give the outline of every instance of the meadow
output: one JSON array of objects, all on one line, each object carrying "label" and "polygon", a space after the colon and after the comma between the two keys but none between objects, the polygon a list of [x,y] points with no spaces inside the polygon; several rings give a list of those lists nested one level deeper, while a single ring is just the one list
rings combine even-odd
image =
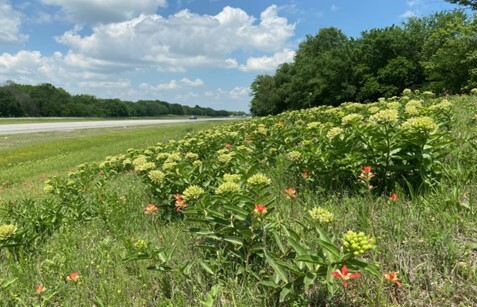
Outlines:
[{"label": "meadow", "polygon": [[[6,306],[298,306],[471,306],[477,304],[476,152],[477,96],[441,98],[427,92],[422,93],[405,90],[402,96],[367,104],[346,103],[336,108],[325,106],[217,126],[206,130],[191,128],[175,129],[167,136],[161,131],[143,132],[143,143],[132,144],[138,137],[133,133],[123,148],[113,146],[123,138],[93,136],[73,141],[71,151],[86,152],[67,159],[59,154],[51,158],[54,162],[42,176],[43,160],[24,156],[31,141],[19,141],[1,157],[12,156],[12,161],[1,161],[10,195],[2,200],[0,210],[0,301]],[[28,175],[28,168],[38,178],[43,177],[42,191],[25,198],[9,182],[19,183]],[[51,135],[49,149],[60,147]],[[103,143],[112,148],[110,153],[101,150]],[[60,166],[62,159],[70,161],[68,165]]]}]

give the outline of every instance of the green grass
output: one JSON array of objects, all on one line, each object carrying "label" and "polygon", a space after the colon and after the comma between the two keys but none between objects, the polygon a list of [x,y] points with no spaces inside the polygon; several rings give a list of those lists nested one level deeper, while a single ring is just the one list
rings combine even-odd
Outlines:
[{"label": "green grass", "polygon": [[[364,195],[345,190],[332,192],[318,189],[311,184],[299,189],[297,199],[289,200],[284,197],[283,189],[296,183],[285,175],[284,165],[280,164],[266,170],[273,182],[269,192],[277,198],[273,204],[279,215],[300,223],[313,207],[323,207],[334,213],[334,222],[323,226],[337,241],[350,229],[362,231],[376,237],[376,248],[366,256],[366,261],[377,262],[384,271],[397,271],[404,287],[398,288],[386,283],[382,284],[366,275],[351,281],[348,289],[340,292],[330,301],[315,300],[315,306],[477,306],[477,182],[475,162],[477,158],[477,123],[473,117],[477,110],[477,98],[473,97],[453,98],[456,114],[452,132],[458,146],[452,146],[452,152],[445,162],[443,175],[439,182],[429,189],[406,195],[403,187],[395,191],[399,196],[397,201],[391,202],[386,195]],[[256,281],[251,277],[240,280],[231,276],[227,280],[208,274],[198,267],[191,268],[190,276],[146,269],[158,263],[151,260],[123,261],[137,248],[168,252],[174,249],[172,266],[178,266],[188,260],[197,260],[202,256],[196,239],[188,234],[189,222],[180,220],[162,220],[155,224],[143,211],[145,204],[167,201],[153,198],[137,174],[127,173],[121,176],[113,176],[102,185],[100,190],[89,195],[89,203],[100,206],[102,213],[96,217],[63,225],[38,247],[36,253],[26,254],[22,261],[15,261],[7,250],[0,251],[0,298],[6,306],[30,306],[36,303],[49,306],[199,306],[209,298],[214,304],[204,306],[278,306],[276,299],[258,289]],[[179,124],[161,128],[142,127],[79,131],[60,134],[54,133],[41,134],[44,138],[28,135],[18,136],[1,144],[0,165],[2,176],[17,185],[31,177],[40,180],[43,174],[63,174],[80,163],[103,160],[105,156],[123,153],[129,148],[145,148],[167,138],[180,137],[196,128],[211,127],[214,123],[196,125]],[[80,284],[66,284],[65,278],[71,272],[80,272]],[[27,211],[36,209],[27,200],[8,205],[18,209],[23,205]],[[34,294],[37,284],[43,284],[47,289],[42,299]],[[9,187],[11,196],[19,197],[24,191],[13,185]],[[0,225],[10,220],[0,212]]]},{"label": "green grass", "polygon": [[19,134],[0,137],[0,184],[5,183],[3,187],[0,186],[0,199],[10,199],[37,196],[41,191],[44,180],[48,177],[67,173],[79,164],[103,160],[107,156],[120,154],[131,148],[145,148],[158,142],[180,137],[191,131],[209,128],[221,124],[216,122],[196,122],[192,123],[179,123],[159,125],[77,130],[66,132],[45,132],[30,134]]}]

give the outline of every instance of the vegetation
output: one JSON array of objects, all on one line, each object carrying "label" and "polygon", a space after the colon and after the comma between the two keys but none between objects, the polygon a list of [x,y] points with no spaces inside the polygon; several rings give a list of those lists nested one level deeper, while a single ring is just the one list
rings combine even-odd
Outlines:
[{"label": "vegetation", "polygon": [[349,38],[336,28],[322,28],[316,36],[309,35],[305,41],[300,44],[293,62],[280,65],[274,75],[258,75],[251,86],[251,112],[255,115],[277,114],[287,110],[295,110],[323,105],[331,105],[336,106],[347,101],[367,102],[376,100],[380,97],[390,97],[398,95],[406,88],[428,90],[440,95],[468,92],[477,85],[477,36],[477,20],[463,11],[458,10],[450,12],[443,12],[420,18],[411,18],[401,26],[394,26],[366,31],[357,38]]},{"label": "vegetation", "polygon": [[124,101],[117,99],[101,99],[91,95],[71,95],[63,89],[59,88],[47,83],[34,86],[17,84],[11,81],[7,81],[4,85],[0,87],[0,117],[21,117],[25,116],[34,117],[152,117],[170,114],[175,115],[229,116],[230,115],[243,115],[243,112],[232,112],[221,110],[217,111],[210,108],[204,108],[197,105],[194,107],[185,106],[178,104],[173,104],[158,100],[141,100],[136,102]]},{"label": "vegetation", "polygon": [[188,135],[182,139],[160,142],[141,150],[132,149],[99,162],[82,164],[70,174],[49,178],[44,188],[48,196],[40,200],[30,199],[3,202],[0,217],[0,289],[0,299],[5,306],[40,305],[74,305],[82,301],[86,305],[236,306],[395,305],[474,305],[477,294],[474,286],[477,281],[476,234],[476,125],[477,101],[476,96],[452,97],[448,100],[436,99],[432,93],[405,90],[400,97],[367,104],[347,103],[335,108],[326,106],[255,119]]},{"label": "vegetation", "polygon": [[204,129],[219,125],[211,122],[197,122],[192,124],[188,123],[163,124],[159,126],[138,126],[101,129],[87,129],[64,132],[46,132],[30,134],[4,135],[0,137],[0,189],[0,200],[8,200],[29,197],[41,197],[44,182],[47,176],[64,174],[73,169],[79,164],[101,161],[105,156],[120,154],[130,148],[145,147],[158,141],[181,137],[194,129]]}]

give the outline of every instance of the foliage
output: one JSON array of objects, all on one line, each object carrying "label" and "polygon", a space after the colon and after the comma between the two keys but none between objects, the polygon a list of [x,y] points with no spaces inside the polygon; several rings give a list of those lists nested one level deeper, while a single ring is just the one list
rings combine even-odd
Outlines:
[{"label": "foliage", "polygon": [[336,106],[347,101],[367,102],[376,100],[381,97],[389,98],[399,95],[405,88],[429,90],[439,94],[456,94],[469,91],[477,85],[476,54],[476,19],[462,11],[456,10],[419,18],[410,18],[400,26],[394,26],[364,31],[359,38],[349,38],[336,28],[323,28],[314,36],[308,35],[305,41],[300,44],[293,62],[282,64],[273,75],[258,75],[251,86],[251,113],[259,116],[324,105]]},{"label": "foliage", "polygon": [[[182,139],[161,142],[141,150],[135,149],[107,158],[102,163],[85,163],[66,176],[51,177],[45,185],[46,200],[4,204],[0,222],[4,227],[2,259],[20,274],[7,273],[0,285],[8,291],[0,292],[2,302],[30,304],[35,300],[48,300],[57,306],[80,300],[100,305],[211,305],[384,305],[423,302],[431,304],[450,305],[461,300],[472,306],[472,295],[459,295],[458,291],[472,292],[473,287],[454,287],[475,283],[474,250],[466,240],[472,240],[476,190],[462,184],[475,178],[475,129],[456,131],[457,124],[467,128],[475,120],[476,104],[436,98],[431,92],[404,90],[401,99],[383,100],[369,104],[347,103],[337,107],[320,107],[254,119],[188,135]],[[34,260],[33,281],[15,280],[30,270],[24,263]],[[18,294],[25,285],[37,290],[35,296]],[[444,145],[460,139],[463,145],[456,150]],[[457,233],[466,238],[461,241],[451,240]],[[452,168],[453,163],[461,163],[464,167]],[[433,223],[422,223],[423,216]]]},{"label": "foliage", "polygon": [[62,88],[58,88],[48,83],[36,85],[25,85],[17,84],[12,81],[7,81],[4,85],[0,86],[0,117],[19,117],[23,116],[36,117],[151,117],[169,114],[176,115],[226,116],[233,115],[244,115],[244,112],[232,112],[201,107],[197,105],[193,108],[158,100],[141,100],[136,102],[126,101],[122,101],[118,99],[101,99],[91,95],[71,95]]}]

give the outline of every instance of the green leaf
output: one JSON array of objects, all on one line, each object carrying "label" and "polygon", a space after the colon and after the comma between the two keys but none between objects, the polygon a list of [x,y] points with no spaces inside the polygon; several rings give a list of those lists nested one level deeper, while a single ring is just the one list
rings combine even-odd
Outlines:
[{"label": "green leaf", "polygon": [[[288,237],[288,242],[296,252],[299,256],[306,255],[307,253],[306,249],[302,246],[297,241],[290,237]],[[300,261],[298,261],[297,264],[300,269],[303,269],[303,265],[306,265],[309,270],[312,270],[313,268],[311,264],[309,263],[304,263]]]},{"label": "green leaf", "polygon": [[280,295],[279,302],[282,303],[285,301],[288,296],[292,291],[291,292],[291,287],[290,285],[286,285],[288,286],[284,287],[280,293]]},{"label": "green leaf", "polygon": [[267,254],[265,254],[266,260],[269,265],[273,268],[275,273],[276,273],[278,278],[286,283],[288,283],[288,278],[286,273],[282,268],[281,266],[277,265],[275,259]]},{"label": "green leaf", "polygon": [[333,244],[327,241],[326,241],[320,239],[316,239],[317,243],[321,246],[326,253],[329,258],[330,261],[333,262],[340,258],[340,250]]},{"label": "green leaf", "polygon": [[210,266],[201,259],[198,259],[198,262],[203,269],[207,272],[212,275],[215,275],[214,271],[210,268]]},{"label": "green leaf", "polygon": [[257,283],[267,287],[275,289],[279,289],[282,287],[273,281],[271,280],[267,280],[269,281],[261,281]]},{"label": "green leaf", "polygon": [[278,233],[279,232],[273,232],[273,237],[274,235],[275,242],[279,248],[283,255],[284,254],[286,253],[286,250],[284,246]]},{"label": "green leaf", "polygon": [[234,244],[237,245],[243,246],[243,239],[232,236],[227,236],[223,237],[223,240]]},{"label": "green leaf", "polygon": [[315,274],[311,272],[307,272],[304,279],[304,283],[305,289],[307,289],[314,284],[314,283],[316,276]]},{"label": "green leaf", "polygon": [[207,236],[213,234],[214,234],[214,232],[209,230],[196,228],[190,228],[189,231],[196,234],[200,235],[204,235]]},{"label": "green leaf", "polygon": [[378,270],[377,266],[373,264],[363,262],[359,260],[355,259],[350,259],[345,262],[345,263],[363,270],[364,271],[369,273],[374,276],[378,278],[382,275],[381,274]]},{"label": "green leaf", "polygon": [[243,219],[247,217],[247,216],[251,213],[237,206],[232,205],[228,204],[224,204],[226,205],[223,205],[223,209],[229,210],[229,211],[233,212],[239,216]]}]

